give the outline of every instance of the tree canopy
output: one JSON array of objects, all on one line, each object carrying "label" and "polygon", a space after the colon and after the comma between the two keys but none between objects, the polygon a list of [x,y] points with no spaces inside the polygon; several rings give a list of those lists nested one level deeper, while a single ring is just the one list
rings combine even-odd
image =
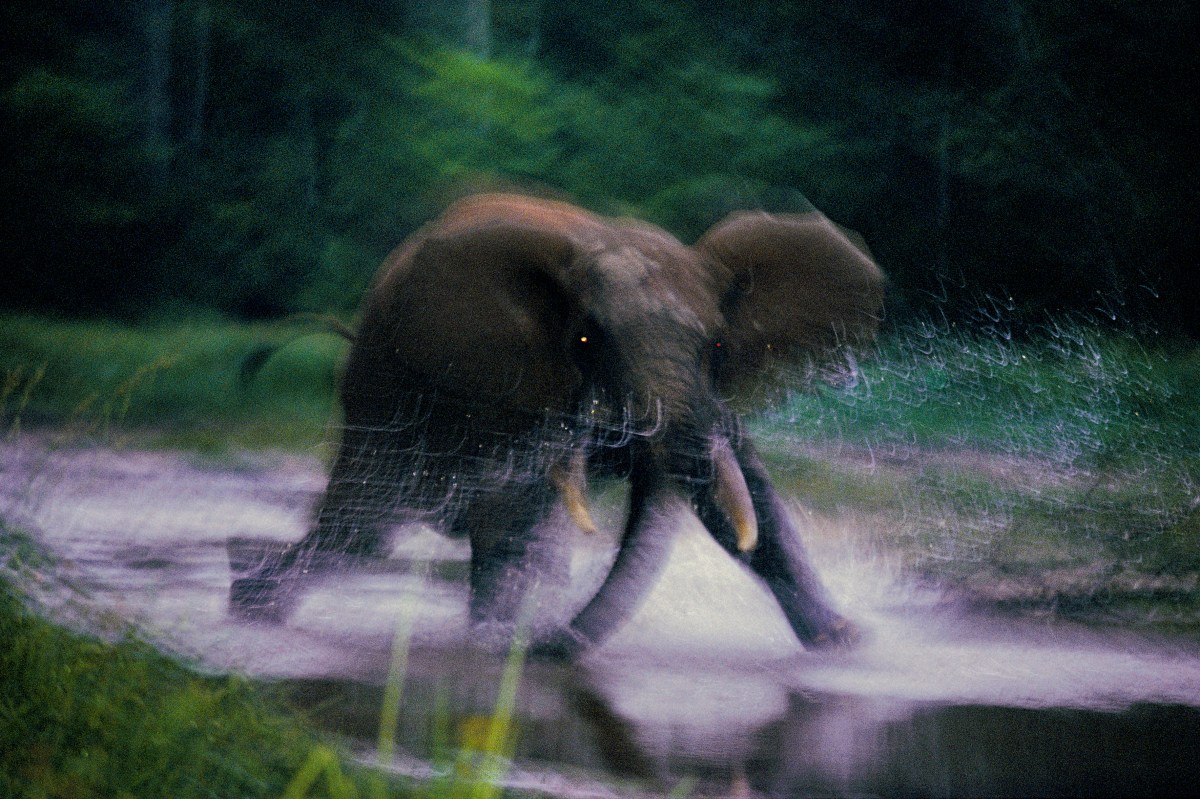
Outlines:
[{"label": "tree canopy", "polygon": [[1197,205],[1195,4],[1104,0],[917,0],[913,2],[768,0],[462,0],[371,3],[360,0],[173,0],[11,1],[3,9],[6,68],[0,78],[0,138],[8,159],[0,187],[10,201],[0,232],[15,273],[0,301],[9,307],[86,314],[156,314],[185,308],[257,318],[300,310],[349,312],[383,254],[454,196],[472,187],[513,186],[567,196],[598,211],[642,216],[689,240],[731,209],[799,210],[814,206],[863,234],[892,280],[892,316],[930,313],[971,320],[1002,314],[1016,323],[1060,310],[1147,321],[1196,334],[1195,262]]}]

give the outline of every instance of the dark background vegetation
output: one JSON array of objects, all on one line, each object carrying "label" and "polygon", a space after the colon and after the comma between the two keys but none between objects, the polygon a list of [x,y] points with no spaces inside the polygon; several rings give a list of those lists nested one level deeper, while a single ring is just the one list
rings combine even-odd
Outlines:
[{"label": "dark background vegetation", "polygon": [[9,264],[0,303],[12,309],[149,319],[212,312],[245,319],[309,310],[350,313],[377,263],[389,248],[465,188],[510,185],[554,191],[603,212],[645,216],[688,240],[732,207],[802,210],[809,202],[864,234],[893,281],[891,319],[918,313],[976,322],[1003,317],[1013,327],[1061,311],[1200,334],[1194,280],[1197,221],[1195,8],[1193,2],[1104,0],[842,0],[637,0],[305,0],[9,0],[3,7],[0,134],[4,155],[0,244]]}]

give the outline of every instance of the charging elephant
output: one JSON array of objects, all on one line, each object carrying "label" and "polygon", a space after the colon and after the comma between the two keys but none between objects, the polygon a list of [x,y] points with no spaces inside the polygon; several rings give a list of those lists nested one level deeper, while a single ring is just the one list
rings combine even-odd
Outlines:
[{"label": "charging elephant", "polygon": [[597,594],[570,620],[536,636],[540,650],[568,656],[599,643],[632,613],[653,583],[667,552],[666,521],[687,502],[717,542],[759,575],[774,595],[800,641],[810,647],[849,641],[854,628],[834,610],[754,446],[726,400],[774,368],[869,342],[880,322],[884,277],[870,257],[821,214],[734,213],[689,247],[651,224],[603,218],[563,202],[491,193],[462,199],[388,255],[367,295],[339,390],[345,418],[339,453],[309,535],[232,583],[233,606],[259,609],[281,600],[288,581],[321,557],[380,552],[396,519],[422,519],[470,541],[471,620],[513,626],[528,589],[562,577],[560,551],[570,529],[594,530],[587,499],[587,478],[601,471],[628,479],[629,508],[617,557]]}]

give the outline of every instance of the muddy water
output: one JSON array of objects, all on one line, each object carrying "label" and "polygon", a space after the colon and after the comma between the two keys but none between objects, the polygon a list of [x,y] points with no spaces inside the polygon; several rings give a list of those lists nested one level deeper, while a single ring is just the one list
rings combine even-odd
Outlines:
[{"label": "muddy water", "polygon": [[[1200,657],[1192,645],[1058,623],[1017,621],[950,607],[935,593],[914,588],[880,554],[865,555],[856,521],[801,517],[819,566],[840,604],[869,631],[863,645],[849,652],[813,655],[798,647],[771,600],[711,543],[694,523],[681,520],[670,565],[642,610],[606,645],[575,665],[529,663],[522,674],[512,786],[570,796],[659,794],[678,789],[697,795],[1191,795],[1200,776]],[[404,679],[398,769],[421,774],[438,761],[441,742],[466,739],[494,709],[503,659],[470,646],[461,573],[465,549],[426,530],[404,530],[391,557],[314,584],[286,625],[250,624],[229,617],[226,602],[230,571],[226,545],[231,536],[281,542],[298,537],[324,478],[314,459],[281,457],[206,464],[179,455],[90,449],[54,451],[31,439],[0,448],[0,515],[29,530],[59,558],[63,588],[44,587],[44,600],[89,617],[131,620],[166,647],[196,658],[201,667],[281,680],[293,701],[370,752],[398,623],[411,625],[411,653]],[[600,577],[612,541],[581,540],[574,567],[581,594]]]}]

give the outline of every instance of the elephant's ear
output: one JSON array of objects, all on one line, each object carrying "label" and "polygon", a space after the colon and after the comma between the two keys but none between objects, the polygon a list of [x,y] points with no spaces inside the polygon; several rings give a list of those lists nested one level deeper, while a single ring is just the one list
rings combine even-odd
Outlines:
[{"label": "elephant's ear", "polygon": [[823,358],[843,347],[861,347],[875,337],[882,314],[884,275],[864,248],[820,213],[786,215],[746,212],[731,215],[708,231],[695,246],[729,270],[729,284],[721,303],[727,326],[720,340],[721,355],[717,360],[717,380],[724,390],[734,388],[777,364]]},{"label": "elephant's ear", "polygon": [[373,290],[363,323],[385,331],[387,357],[427,385],[435,386],[444,400],[457,395],[470,405],[484,404],[499,413],[567,409],[581,381],[570,352],[569,333],[579,317],[578,303],[568,286],[567,276],[580,245],[598,228],[598,219],[564,204],[506,195],[490,195],[463,200],[389,257]]}]

